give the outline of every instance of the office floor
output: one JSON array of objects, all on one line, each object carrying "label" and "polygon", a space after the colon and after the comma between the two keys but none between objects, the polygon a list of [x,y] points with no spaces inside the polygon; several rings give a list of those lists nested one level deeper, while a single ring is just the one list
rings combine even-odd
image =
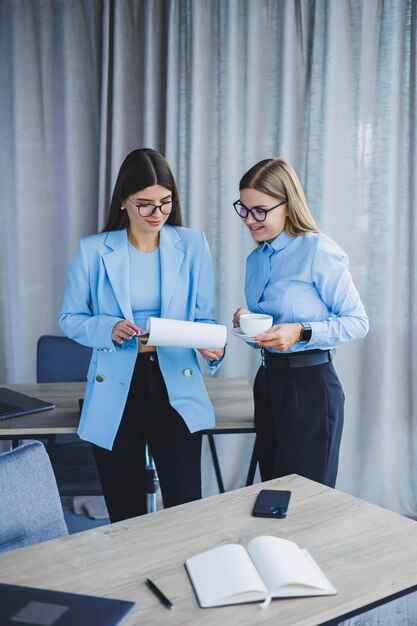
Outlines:
[{"label": "office floor", "polygon": [[[61,500],[65,519],[69,534],[72,534],[111,523],[109,522],[103,496],[91,496],[87,497],[77,496],[73,498],[69,497],[62,497]],[[163,510],[163,503],[159,487],[156,492],[156,510]]]},{"label": "office floor", "polygon": [[[68,497],[61,498],[61,502],[69,534],[73,534],[79,532],[107,524],[109,521],[106,511],[103,496],[96,496],[85,498],[78,496],[74,498]],[[87,508],[83,505],[87,503]]]},{"label": "office floor", "polygon": [[64,509],[64,516],[68,529],[69,534],[73,534],[110,523],[108,519],[93,520],[89,518],[86,514],[82,515],[76,514],[72,511],[68,509]]}]

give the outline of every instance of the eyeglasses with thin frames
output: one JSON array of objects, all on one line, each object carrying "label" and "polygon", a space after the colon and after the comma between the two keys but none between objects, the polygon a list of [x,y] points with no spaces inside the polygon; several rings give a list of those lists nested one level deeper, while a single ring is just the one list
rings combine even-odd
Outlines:
[{"label": "eyeglasses with thin frames", "polygon": [[250,209],[248,208],[238,200],[233,203],[234,208],[236,212],[242,219],[246,219],[249,213],[258,222],[262,222],[266,220],[267,214],[271,211],[288,202],[288,199],[286,199],[271,208],[265,209],[254,207]]},{"label": "eyeglasses with thin frames", "polygon": [[140,216],[145,217],[150,217],[155,213],[158,208],[163,215],[169,215],[175,210],[176,206],[176,201],[172,200],[167,202],[161,203],[160,205],[148,204],[137,204],[130,198],[128,198],[136,208]]}]

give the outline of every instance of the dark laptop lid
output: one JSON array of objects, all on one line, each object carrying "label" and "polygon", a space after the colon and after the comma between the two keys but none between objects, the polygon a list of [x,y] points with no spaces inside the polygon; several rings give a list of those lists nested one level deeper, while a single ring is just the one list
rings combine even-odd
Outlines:
[{"label": "dark laptop lid", "polygon": [[55,408],[54,404],[20,393],[4,387],[0,387],[0,420],[47,410]]},{"label": "dark laptop lid", "polygon": [[47,590],[42,590],[28,587],[5,584],[0,583],[0,626],[17,626],[21,625],[32,626],[115,626],[121,623],[122,619],[134,606],[134,602],[93,596]]}]

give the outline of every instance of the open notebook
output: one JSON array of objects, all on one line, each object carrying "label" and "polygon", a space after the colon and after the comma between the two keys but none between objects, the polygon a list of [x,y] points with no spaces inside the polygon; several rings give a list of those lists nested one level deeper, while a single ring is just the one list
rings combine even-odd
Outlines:
[{"label": "open notebook", "polygon": [[329,595],[336,594],[336,590],[306,549],[302,551],[293,541],[271,536],[258,536],[251,540],[246,548],[239,544],[226,544],[196,555],[187,560],[185,564],[201,607],[210,607],[257,601],[265,601],[265,607],[271,598]]},{"label": "open notebook", "polygon": [[130,610],[134,606],[134,602],[70,593],[39,589],[0,583],[0,626],[17,626],[21,625],[40,626],[115,626],[121,623],[122,619]]}]

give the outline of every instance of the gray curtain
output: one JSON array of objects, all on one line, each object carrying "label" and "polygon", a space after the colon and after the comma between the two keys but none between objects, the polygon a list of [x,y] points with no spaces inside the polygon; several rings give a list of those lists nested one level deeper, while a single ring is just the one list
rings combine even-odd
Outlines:
[{"label": "gray curtain", "polygon": [[[2,211],[0,298],[1,329],[0,381],[23,382],[34,380],[36,341],[41,334],[58,332],[56,318],[65,285],[65,273],[79,237],[101,229],[119,164],[131,149],[142,146],[157,148],[166,155],[178,180],[187,225],[206,231],[214,259],[218,319],[229,326],[233,310],[244,304],[243,287],[245,259],[253,244],[232,208],[241,175],[259,159],[277,155],[290,161],[298,172],[318,225],[349,254],[351,271],[370,317],[371,329],[367,339],[339,348],[335,363],[347,393],[346,418],[338,485],[344,490],[416,518],[417,318],[416,259],[416,55],[417,3],[412,0],[116,0],[1,0],[0,5],[0,206]],[[243,485],[251,442],[247,436],[217,437],[227,488]],[[220,375],[252,378],[259,364],[259,354],[230,336],[227,360]],[[214,488],[213,475],[206,475],[207,492]]]}]

